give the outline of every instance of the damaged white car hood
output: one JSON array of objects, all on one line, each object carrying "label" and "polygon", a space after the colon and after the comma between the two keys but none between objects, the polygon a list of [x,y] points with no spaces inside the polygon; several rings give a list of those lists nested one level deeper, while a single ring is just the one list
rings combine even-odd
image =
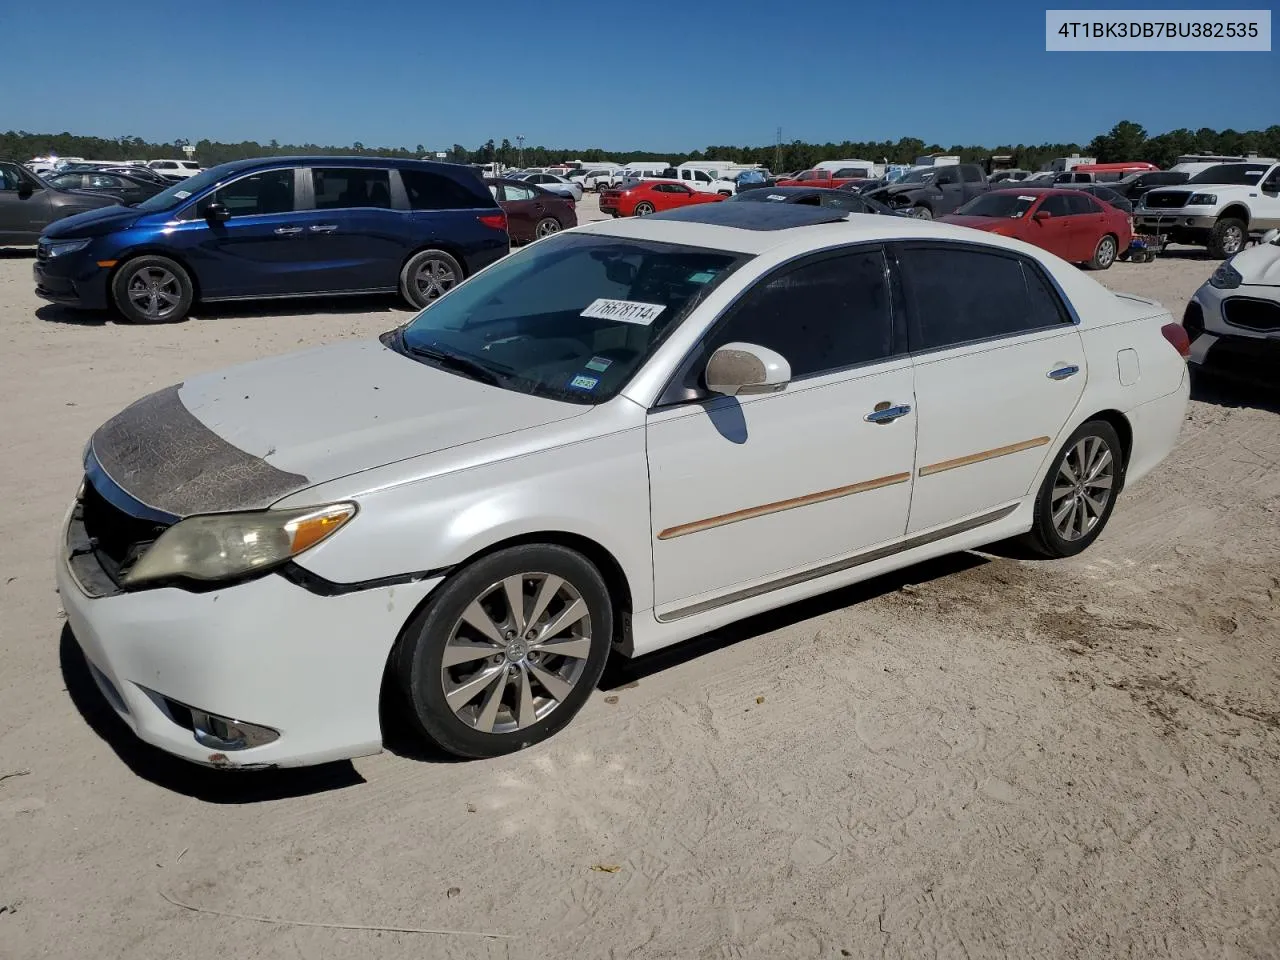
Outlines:
[{"label": "damaged white car hood", "polygon": [[260,508],[307,487],[394,462],[563,420],[587,412],[591,408],[504,389],[441,370],[397,353],[377,341],[355,341],[261,360],[197,377],[143,398],[107,422],[94,434],[89,447],[90,473],[99,470],[140,503],[177,517],[200,513]]}]

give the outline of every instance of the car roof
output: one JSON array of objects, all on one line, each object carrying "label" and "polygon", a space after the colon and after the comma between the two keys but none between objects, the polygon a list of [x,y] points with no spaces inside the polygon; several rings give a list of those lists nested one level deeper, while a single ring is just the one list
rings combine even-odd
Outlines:
[{"label": "car roof", "polygon": [[242,170],[287,165],[340,165],[348,167],[364,167],[430,170],[451,175],[464,172],[473,177],[475,172],[462,165],[412,159],[369,156],[322,156],[300,155],[251,158],[233,161],[219,165],[231,172]]},{"label": "car roof", "polygon": [[730,204],[722,203],[706,204],[668,211],[654,215],[657,219],[717,225],[755,231],[775,231],[840,221],[846,218],[847,212],[836,208],[804,206],[789,204],[754,204],[738,203]]}]

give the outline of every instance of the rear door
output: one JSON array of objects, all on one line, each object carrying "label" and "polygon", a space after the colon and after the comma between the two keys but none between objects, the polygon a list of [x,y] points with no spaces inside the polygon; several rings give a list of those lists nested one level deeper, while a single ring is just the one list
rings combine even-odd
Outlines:
[{"label": "rear door", "polygon": [[16,244],[35,244],[52,215],[47,190],[32,176],[24,171],[16,164],[0,162],[0,242]]},{"label": "rear door", "polygon": [[542,213],[543,204],[537,200],[537,193],[533,187],[504,182],[498,187],[502,192],[503,207],[507,214],[509,232],[513,240],[526,241],[533,239],[536,224]]},{"label": "rear door", "polygon": [[1002,509],[1028,495],[1056,437],[1080,400],[1086,377],[1083,347],[1073,318],[1038,264],[1011,252],[985,246],[920,242],[900,245],[894,250],[908,305],[908,341],[913,355],[917,406],[917,456],[908,532],[916,533]]},{"label": "rear door", "polygon": [[1073,256],[1065,258],[1077,262],[1083,262],[1092,258],[1098,243],[1106,230],[1105,215],[1100,201],[1082,191],[1077,191],[1066,198],[1068,206],[1073,240]]},{"label": "rear door", "polygon": [[[251,172],[207,195],[178,214],[177,223],[166,239],[196,271],[199,288],[204,299],[236,298],[294,294],[308,291],[309,258],[304,226],[300,221],[294,168],[288,167]],[[207,220],[206,212],[213,201],[223,204],[231,216],[225,222]]]},{"label": "rear door", "polygon": [[404,227],[407,211],[394,209],[391,176],[389,168],[326,166],[316,164],[303,170],[306,207],[300,217],[306,236],[305,248],[309,257],[305,280],[310,292],[387,291],[396,289],[405,252]]}]

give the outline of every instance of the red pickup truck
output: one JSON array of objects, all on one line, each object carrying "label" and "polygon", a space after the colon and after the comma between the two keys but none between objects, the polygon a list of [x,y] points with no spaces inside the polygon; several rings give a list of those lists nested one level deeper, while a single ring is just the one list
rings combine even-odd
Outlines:
[{"label": "red pickup truck", "polygon": [[863,167],[849,167],[834,170],[817,168],[801,172],[796,177],[777,181],[776,186],[802,186],[806,187],[834,189],[848,183],[860,183],[872,178],[868,175],[870,171]]}]

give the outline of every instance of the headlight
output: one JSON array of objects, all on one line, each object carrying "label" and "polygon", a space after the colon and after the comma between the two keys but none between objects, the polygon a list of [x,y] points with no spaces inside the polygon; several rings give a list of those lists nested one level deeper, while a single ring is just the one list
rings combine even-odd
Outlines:
[{"label": "headlight", "polygon": [[83,250],[91,243],[91,238],[65,241],[51,241],[47,242],[46,250],[49,257],[52,258],[69,254]]},{"label": "headlight", "polygon": [[1218,201],[1216,195],[1201,193],[1195,193],[1188,199],[1188,205],[1216,205]]},{"label": "headlight", "polygon": [[339,503],[327,506],[196,516],[182,520],[165,531],[127,574],[123,581],[128,585],[163,579],[184,578],[206,581],[218,581],[269,569],[286,561],[328,538],[357,513],[354,503]]},{"label": "headlight", "polygon": [[1215,270],[1209,279],[1210,286],[1220,289],[1235,289],[1243,283],[1243,276],[1231,265],[1230,261],[1226,261]]}]

